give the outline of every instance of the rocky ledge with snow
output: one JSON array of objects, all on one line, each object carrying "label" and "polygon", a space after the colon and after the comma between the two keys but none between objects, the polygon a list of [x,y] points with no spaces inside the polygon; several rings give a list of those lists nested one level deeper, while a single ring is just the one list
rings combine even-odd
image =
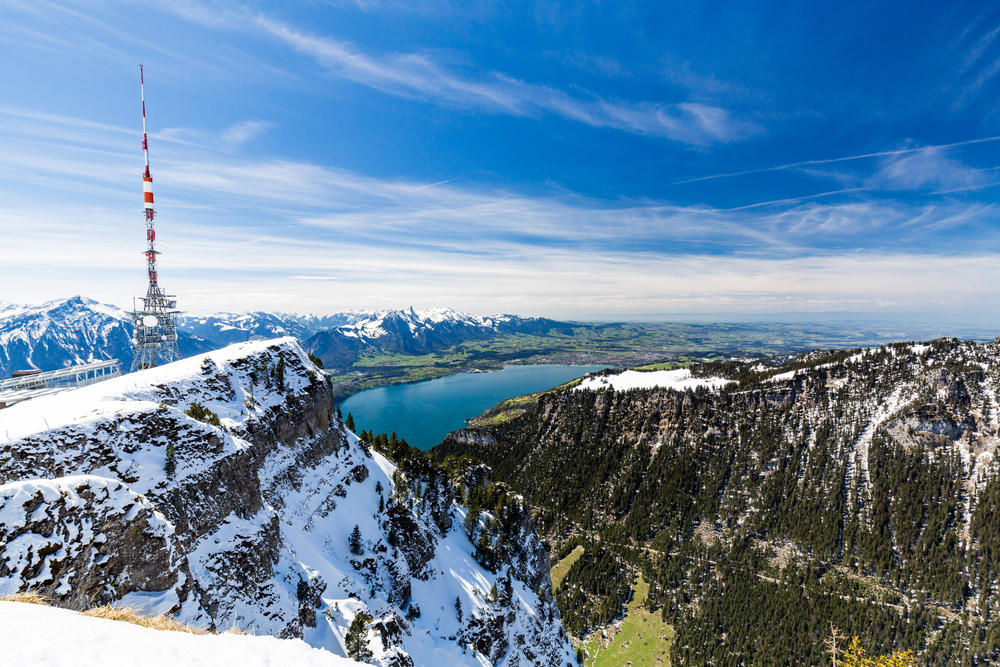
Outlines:
[{"label": "rocky ledge with snow", "polygon": [[[401,469],[349,432],[337,419],[328,382],[292,338],[247,343],[0,410],[0,595],[35,590],[59,605],[77,610],[106,603],[128,605],[210,629],[238,628],[246,632],[296,638],[342,656],[351,622],[362,613],[371,618],[361,639],[377,665],[449,664],[560,665],[576,660],[552,598],[547,550],[532,530],[525,511],[500,521],[486,511],[468,519],[446,477]],[[488,564],[481,564],[484,541],[505,539]]]}]

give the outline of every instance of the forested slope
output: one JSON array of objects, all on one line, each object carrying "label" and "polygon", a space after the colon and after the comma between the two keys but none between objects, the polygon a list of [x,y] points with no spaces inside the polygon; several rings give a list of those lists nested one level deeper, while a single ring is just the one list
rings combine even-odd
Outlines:
[{"label": "forested slope", "polygon": [[730,362],[695,367],[695,374],[720,376],[739,381],[716,392],[654,389],[567,391],[544,395],[524,414],[505,423],[470,428],[453,435],[436,451],[440,455],[471,455],[491,465],[494,477],[511,485],[536,508],[536,524],[562,554],[582,543],[587,552],[570,570],[557,595],[568,631],[579,637],[619,615],[637,570],[651,583],[649,602],[678,630],[673,652],[679,663],[818,663],[831,621],[875,650],[912,648],[933,664],[1000,659],[1000,595],[995,584],[1000,570],[1000,524],[994,511],[1000,501],[1000,478],[994,457],[998,443],[999,346],[944,339],[924,345],[898,344],[876,349],[809,354],[777,369],[755,362]]}]

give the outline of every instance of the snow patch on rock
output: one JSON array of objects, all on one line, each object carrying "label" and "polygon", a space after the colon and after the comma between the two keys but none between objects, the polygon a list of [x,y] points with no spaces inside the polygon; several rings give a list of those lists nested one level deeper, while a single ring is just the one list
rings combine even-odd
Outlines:
[{"label": "snow patch on rock", "polygon": [[610,388],[616,391],[625,391],[633,389],[665,388],[681,391],[703,387],[712,390],[717,390],[735,381],[719,377],[693,377],[689,369],[670,370],[646,372],[629,370],[614,375],[587,377],[574,389],[579,390],[596,390]]}]

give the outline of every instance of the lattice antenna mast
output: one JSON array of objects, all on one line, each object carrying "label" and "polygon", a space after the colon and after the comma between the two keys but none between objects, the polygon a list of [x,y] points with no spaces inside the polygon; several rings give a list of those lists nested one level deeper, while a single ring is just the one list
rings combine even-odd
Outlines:
[{"label": "lattice antenna mast", "polygon": [[149,160],[144,93],[144,78],[142,65],[140,65],[140,94],[142,109],[143,148],[145,168],[142,178],[144,198],[144,208],[147,243],[145,253],[147,264],[148,287],[146,296],[139,299],[144,303],[142,308],[133,307],[134,349],[132,371],[174,361],[179,357],[177,345],[176,300],[174,296],[165,294],[159,286],[157,271],[157,251],[155,245],[155,213]]},{"label": "lattice antenna mast", "polygon": [[154,221],[155,215],[151,173],[150,173],[146,117],[144,98],[144,83],[143,68],[140,64],[140,88],[142,127],[143,133],[142,145],[144,156],[145,169],[143,176],[144,209],[147,234],[147,248],[145,253],[147,261],[147,268],[150,288],[157,285],[155,237],[155,226]]}]

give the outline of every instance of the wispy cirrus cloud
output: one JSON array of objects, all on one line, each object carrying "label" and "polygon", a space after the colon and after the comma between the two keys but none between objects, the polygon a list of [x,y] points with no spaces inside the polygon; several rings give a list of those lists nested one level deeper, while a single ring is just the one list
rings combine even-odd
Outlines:
[{"label": "wispy cirrus cloud", "polygon": [[445,67],[424,53],[400,53],[378,56],[364,52],[355,46],[329,37],[312,34],[263,16],[256,16],[253,23],[297,51],[312,58],[333,74],[386,93],[447,105],[525,117],[552,114],[598,128],[608,128],[646,136],[662,137],[685,144],[697,145],[738,140],[762,131],[758,124],[737,117],[722,107],[696,102],[663,103],[623,101],[571,94],[551,86],[526,82],[498,71],[472,76]]},{"label": "wispy cirrus cloud", "polygon": [[[310,239],[332,234],[370,244],[428,248],[462,254],[489,252],[517,253],[529,248],[676,254],[696,252],[730,253],[771,257],[815,255],[844,248],[898,248],[897,228],[920,229],[911,222],[953,219],[959,211],[969,211],[969,223],[989,219],[994,207],[935,201],[917,205],[894,201],[873,201],[857,197],[858,187],[721,208],[651,200],[601,199],[564,191],[529,196],[515,191],[477,186],[455,178],[432,182],[372,177],[345,169],[298,160],[221,153],[197,137],[166,131],[150,136],[157,148],[154,168],[158,197],[169,196],[174,207],[236,212],[241,224],[268,230],[276,220]],[[133,133],[115,126],[0,107],[0,173],[8,182],[90,192],[117,193],[136,173],[129,167],[139,161]],[[933,150],[896,156],[885,164],[884,187],[931,187],[968,182],[965,168],[956,162],[952,175],[943,174],[941,158]],[[914,249],[927,240],[913,238]]]},{"label": "wispy cirrus cloud", "polygon": [[[597,199],[563,191],[535,195],[485,188],[459,180],[432,181],[380,178],[310,162],[228,153],[154,135],[158,139],[154,175],[161,220],[164,277],[192,312],[231,307],[319,310],[447,303],[474,312],[484,308],[569,316],[645,312],[867,309],[874,303],[928,308],[994,299],[989,288],[1000,262],[976,249],[998,235],[971,235],[975,245],[935,254],[937,233],[962,225],[985,225],[996,216],[995,206],[968,207],[937,201],[920,206],[867,200],[819,202],[794,197],[731,210],[650,200]],[[141,283],[142,222],[135,131],[63,116],[0,108],[0,239],[0,285],[29,284],[15,296],[0,293],[0,300],[35,300],[63,294],[66,275],[45,269],[53,265],[76,268],[75,289],[123,305]],[[51,203],[43,193],[72,193],[63,205]]]},{"label": "wispy cirrus cloud", "polygon": [[217,131],[208,131],[187,127],[168,127],[150,134],[154,144],[163,141],[198,148],[209,148],[213,147],[219,150],[229,150],[238,148],[267,132],[274,127],[274,123],[268,121],[254,120],[244,120]]},{"label": "wispy cirrus cloud", "polygon": [[678,185],[750,175],[820,166],[841,163],[882,158],[892,158],[930,151],[941,151],[947,149],[996,142],[1000,141],[1000,136],[989,136],[955,142],[917,147],[896,149],[829,158],[812,159],[764,167],[712,174],[675,181],[673,185]]},{"label": "wispy cirrus cloud", "polygon": [[869,186],[889,190],[917,190],[924,189],[951,190],[976,187],[985,183],[987,179],[983,171],[968,166],[956,159],[947,156],[942,148],[925,148],[913,152],[897,154],[884,159],[879,169],[869,180]]},{"label": "wispy cirrus cloud", "polygon": [[[333,75],[388,94],[449,107],[527,118],[553,116],[590,126],[674,141],[685,145],[698,146],[738,141],[763,132],[759,123],[694,94],[685,99],[664,101],[615,99],[581,91],[571,92],[554,85],[530,82],[503,72],[469,68],[468,72],[445,63],[428,53],[414,52],[371,53],[335,37],[312,33],[236,4],[180,0],[156,7],[184,21],[212,31],[241,31],[271,37],[318,63]],[[43,15],[46,21],[76,21],[88,24],[101,39],[88,37],[88,49],[111,48],[108,44],[126,43],[133,51],[151,49],[185,65],[186,69],[213,67],[220,73],[239,66],[259,73],[269,68],[249,51],[238,50],[223,61],[196,59],[182,52],[168,52],[155,43],[117,27],[109,18],[85,6],[54,4],[41,0],[42,8],[18,2],[18,10]],[[119,50],[111,55],[118,61],[130,59],[131,55]],[[80,51],[79,45],[63,42],[59,50]],[[604,59],[601,67],[614,67],[614,60]],[[286,72],[273,73],[298,78]]]},{"label": "wispy cirrus cloud", "polygon": [[221,133],[221,139],[226,143],[232,145],[241,145],[263,134],[273,127],[273,123],[267,121],[253,120],[247,120],[232,125]]},{"label": "wispy cirrus cloud", "polygon": [[963,62],[956,74],[962,75],[977,67],[986,55],[990,48],[1000,35],[1000,24],[986,31],[965,53]]},{"label": "wispy cirrus cloud", "polygon": [[[953,97],[952,108],[966,107],[1000,72],[1000,51],[996,47],[1000,40],[1000,25],[995,24],[997,14],[993,13],[993,23],[989,23],[990,15],[984,16],[966,29],[959,41],[964,42],[966,37],[973,37],[974,41],[962,51],[960,61],[955,69],[952,80],[945,88]],[[980,28],[985,23],[985,30]]]}]

